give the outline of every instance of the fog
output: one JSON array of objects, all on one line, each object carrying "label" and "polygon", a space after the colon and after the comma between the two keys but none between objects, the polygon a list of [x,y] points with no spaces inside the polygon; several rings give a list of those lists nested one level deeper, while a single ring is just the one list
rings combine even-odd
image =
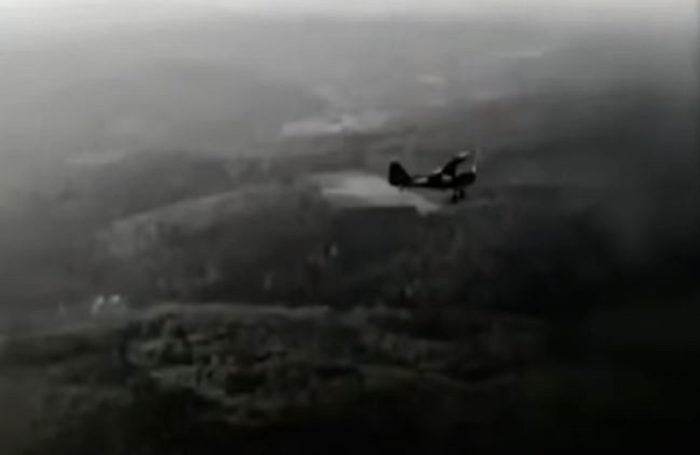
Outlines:
[{"label": "fog", "polygon": [[[695,217],[692,192],[696,182],[695,131],[697,88],[697,44],[692,2],[674,1],[560,2],[474,1],[403,2],[141,1],[36,0],[25,2],[3,0],[1,7],[0,138],[1,201],[16,211],[29,199],[60,193],[82,164],[118,161],[124,157],[174,151],[233,159],[243,157],[344,156],[346,145],[316,143],[312,136],[338,137],[373,134],[381,139],[359,146],[369,157],[362,168],[383,175],[387,152],[376,153],[388,141],[396,141],[410,167],[433,167],[453,149],[475,146],[485,149],[485,178],[489,185],[517,182],[593,186],[625,199],[610,198],[610,216],[605,220],[626,239],[645,246],[652,224],[674,220],[683,232]],[[414,131],[396,139],[396,127]]]},{"label": "fog", "polygon": [[[489,0],[381,1],[261,0],[0,0],[0,409],[18,409],[14,422],[0,417],[0,453],[230,453],[232,448],[266,454],[337,450],[337,440],[350,440],[344,454],[367,450],[363,441],[378,440],[389,450],[447,452],[448,443],[479,454],[524,447],[601,448],[606,437],[626,444],[667,427],[680,431],[695,408],[688,396],[700,375],[685,363],[696,349],[697,333],[689,322],[698,312],[697,268],[700,264],[700,165],[698,154],[698,45],[696,2],[677,0]],[[443,193],[396,190],[385,182],[388,163],[398,158],[411,172],[430,172],[461,150],[478,151],[479,176],[464,202],[451,205]],[[625,416],[633,435],[618,430],[617,414]]]},{"label": "fog", "polygon": [[[369,156],[363,168],[382,176],[387,154],[373,151],[394,139],[410,167],[433,167],[453,149],[477,146],[485,150],[484,171],[487,185],[518,182],[592,186],[614,194],[606,221],[621,238],[646,251],[652,224],[675,221],[684,233],[694,218],[692,189],[696,186],[695,128],[697,91],[697,45],[688,2],[552,2],[514,2],[298,2],[158,1],[113,3],[82,0],[3,2],[0,102],[2,201],[15,211],[33,197],[51,198],[70,182],[82,164],[113,162],[129,156],[175,151],[233,159],[243,157],[344,156],[346,145],[315,143],[314,136],[337,137],[372,134],[380,138],[359,147]],[[397,138],[395,130],[408,126],[413,132]]]},{"label": "fog", "polygon": [[[370,49],[374,31],[354,31],[347,25],[336,30],[318,31],[319,43],[302,35],[303,25],[287,25],[269,33],[250,26],[251,16],[263,20],[293,14],[298,18],[311,14],[350,18],[358,15],[378,19],[392,17],[477,21],[508,21],[538,30],[519,43],[505,31],[494,48],[480,47],[466,35],[444,33],[444,50],[436,35],[406,43],[414,48],[416,63],[426,73],[454,62],[461,45],[472,55],[501,67],[499,78],[508,70],[508,55],[566,45],[585,34],[638,33],[654,47],[655,57],[664,52],[663,45],[679,56],[671,64],[688,65],[676,70],[664,65],[661,78],[688,78],[694,57],[691,49],[679,49],[678,43],[692,39],[694,1],[545,2],[493,1],[384,2],[256,1],[128,1],[116,3],[96,0],[34,0],[26,2],[3,0],[0,19],[2,76],[3,155],[29,154],[98,153],[126,149],[180,146],[208,149],[234,148],[235,137],[224,131],[250,108],[251,99],[238,99],[251,91],[247,84],[254,79],[314,98],[329,85],[336,91],[365,91],[360,97],[370,98],[374,85],[379,92],[391,81],[390,60],[411,61],[411,49],[389,50],[399,37],[396,33],[378,37],[378,49]],[[481,63],[452,76],[477,79],[492,70]],[[473,85],[471,92],[490,88]],[[688,51],[685,63],[679,52]],[[470,22],[464,29],[481,26]]]}]

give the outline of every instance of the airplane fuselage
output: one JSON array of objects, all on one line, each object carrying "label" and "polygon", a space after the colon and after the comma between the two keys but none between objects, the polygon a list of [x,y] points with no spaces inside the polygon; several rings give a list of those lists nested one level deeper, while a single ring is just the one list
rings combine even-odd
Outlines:
[{"label": "airplane fuselage", "polygon": [[439,190],[455,190],[464,188],[473,184],[476,179],[476,173],[470,171],[468,172],[459,173],[453,176],[442,174],[436,174],[413,177],[410,182],[406,182],[403,186]]},{"label": "airplane fuselage", "polygon": [[417,175],[411,175],[396,161],[390,163],[388,176],[388,180],[391,185],[401,189],[408,188],[421,188],[442,191],[452,191],[452,201],[455,202],[465,197],[465,188],[473,184],[476,180],[476,163],[474,162],[468,171],[458,172],[457,167],[469,156],[465,153],[461,153],[453,158],[446,164],[440,168],[429,174]]}]

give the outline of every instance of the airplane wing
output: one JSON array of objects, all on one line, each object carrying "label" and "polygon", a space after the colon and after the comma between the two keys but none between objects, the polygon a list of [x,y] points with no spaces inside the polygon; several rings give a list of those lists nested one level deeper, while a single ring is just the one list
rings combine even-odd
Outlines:
[{"label": "airplane wing", "polygon": [[440,168],[434,171],[434,173],[439,173],[454,176],[456,173],[458,166],[466,160],[470,156],[470,152],[463,152],[456,155],[452,158],[444,165]]}]

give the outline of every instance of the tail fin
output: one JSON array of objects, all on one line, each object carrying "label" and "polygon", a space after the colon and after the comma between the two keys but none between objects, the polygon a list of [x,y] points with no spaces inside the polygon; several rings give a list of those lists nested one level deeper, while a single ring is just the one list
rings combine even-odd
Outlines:
[{"label": "tail fin", "polygon": [[391,185],[400,187],[407,186],[413,181],[410,176],[400,163],[396,161],[391,161],[389,168],[389,174],[388,178]]}]

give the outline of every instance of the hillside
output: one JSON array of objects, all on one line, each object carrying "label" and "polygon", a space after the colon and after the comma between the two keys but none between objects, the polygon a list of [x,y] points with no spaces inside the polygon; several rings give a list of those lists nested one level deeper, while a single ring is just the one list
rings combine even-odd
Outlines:
[{"label": "hillside", "polygon": [[[0,453],[56,454],[279,453],[398,451],[405,453],[492,453],[649,446],[650,438],[680,442],[694,423],[697,339],[692,322],[697,315],[700,219],[694,77],[683,30],[660,34],[614,27],[529,27],[524,24],[447,21],[257,20],[225,17],[203,21],[91,31],[84,40],[43,42],[1,57],[7,68],[0,90],[5,114],[0,174],[0,410]],[[430,171],[465,148],[478,151],[479,178],[461,204],[447,204],[443,193],[397,191],[385,183],[388,162],[397,158],[412,172]]]}]

